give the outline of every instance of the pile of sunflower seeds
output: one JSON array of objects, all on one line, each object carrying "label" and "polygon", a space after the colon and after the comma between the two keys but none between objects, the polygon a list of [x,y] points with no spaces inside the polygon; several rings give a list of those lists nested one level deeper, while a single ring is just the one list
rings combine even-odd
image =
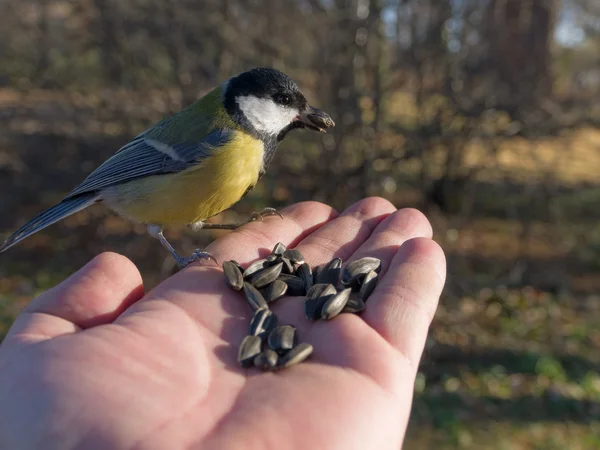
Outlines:
[{"label": "pile of sunflower seeds", "polygon": [[225,261],[223,266],[226,282],[232,289],[243,292],[254,313],[249,326],[249,332],[240,345],[237,361],[245,368],[253,366],[265,370],[277,370],[297,364],[309,357],[314,348],[309,343],[298,343],[296,329],[290,325],[278,325],[278,317],[269,309],[269,305],[284,295],[305,297],[304,303],[305,317],[310,320],[330,320],[342,313],[359,313],[364,310],[366,301],[375,288],[381,268],[381,262],[378,258],[367,257],[351,262],[342,270],[342,259],[336,258],[325,265],[317,267],[313,270],[304,260],[303,254],[295,249],[287,249],[283,243],[277,243],[268,257],[255,261],[245,271],[237,261]]}]

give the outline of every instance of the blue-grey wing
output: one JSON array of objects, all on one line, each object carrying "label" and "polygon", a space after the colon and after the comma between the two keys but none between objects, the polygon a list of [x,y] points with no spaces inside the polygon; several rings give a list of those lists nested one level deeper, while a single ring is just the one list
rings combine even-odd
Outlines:
[{"label": "blue-grey wing", "polygon": [[231,139],[232,130],[226,129],[218,129],[206,135],[200,142],[168,145],[152,139],[143,134],[139,135],[123,147],[94,171],[77,187],[67,197],[72,197],[83,193],[97,191],[104,188],[129,181],[136,178],[154,175],[178,172],[201,162],[212,154],[214,150]]}]

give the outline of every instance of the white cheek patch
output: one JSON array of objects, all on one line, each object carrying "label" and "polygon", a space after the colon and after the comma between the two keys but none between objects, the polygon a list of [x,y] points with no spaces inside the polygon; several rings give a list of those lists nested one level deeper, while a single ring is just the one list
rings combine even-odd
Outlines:
[{"label": "white cheek patch", "polygon": [[267,98],[260,98],[253,96],[240,96],[235,98],[241,111],[257,131],[264,132],[270,134],[277,134],[292,122],[300,112],[296,109],[283,106],[276,103],[272,100]]}]

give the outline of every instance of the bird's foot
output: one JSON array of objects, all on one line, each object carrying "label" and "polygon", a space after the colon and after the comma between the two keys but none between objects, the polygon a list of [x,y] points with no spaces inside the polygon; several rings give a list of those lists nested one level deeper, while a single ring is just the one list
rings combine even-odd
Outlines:
[{"label": "bird's foot", "polygon": [[266,207],[268,208],[264,208],[261,212],[253,212],[248,222],[250,222],[258,220],[263,221],[265,217],[274,216],[278,216],[282,219],[283,219],[283,215],[274,208]]},{"label": "bird's foot", "polygon": [[217,266],[219,266],[219,264],[215,257],[206,251],[202,251],[196,248],[193,253],[189,257],[185,258],[180,256],[175,256],[176,261],[180,268],[182,269],[194,262],[204,259],[210,260],[214,261]]}]

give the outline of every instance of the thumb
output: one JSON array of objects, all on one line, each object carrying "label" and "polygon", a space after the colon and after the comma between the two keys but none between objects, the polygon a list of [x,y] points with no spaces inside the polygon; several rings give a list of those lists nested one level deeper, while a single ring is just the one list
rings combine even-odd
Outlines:
[{"label": "thumb", "polygon": [[8,343],[17,336],[26,337],[28,341],[41,341],[95,326],[112,322],[128,307],[143,296],[143,286],[140,273],[133,263],[123,256],[113,253],[103,253],[96,257],[74,274],[60,284],[42,294],[31,302],[15,320],[4,342]]}]

